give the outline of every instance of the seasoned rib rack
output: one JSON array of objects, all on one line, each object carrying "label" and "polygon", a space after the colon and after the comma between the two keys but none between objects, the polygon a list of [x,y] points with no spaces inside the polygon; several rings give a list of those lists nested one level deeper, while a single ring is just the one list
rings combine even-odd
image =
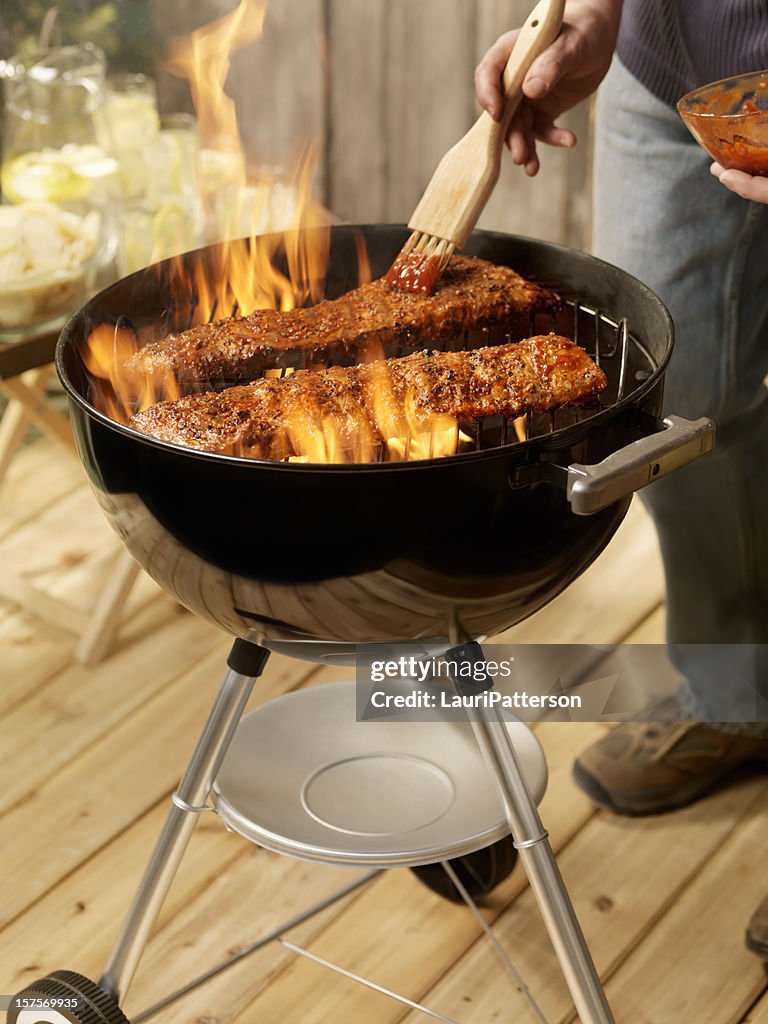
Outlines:
[{"label": "seasoned rib rack", "polygon": [[407,357],[347,367],[333,367],[319,372],[301,371],[281,379],[262,379],[249,385],[159,403],[134,416],[130,424],[143,432],[169,442],[208,451],[243,454],[255,458],[278,460],[306,455],[304,439],[325,432],[330,423],[342,451],[355,453],[340,461],[373,461],[376,447],[421,428],[429,429],[431,417],[448,416],[457,422],[497,415],[513,417],[529,412],[539,413],[583,400],[604,390],[608,379],[581,347],[555,334],[531,338],[518,343],[458,352],[414,353]]},{"label": "seasoned rib rack", "polygon": [[381,278],[333,300],[325,300],[312,307],[289,311],[257,310],[251,314],[202,324],[145,346],[129,360],[126,368],[130,372],[175,376],[183,392],[217,384],[249,382],[273,367],[305,368],[314,364],[366,362],[428,346],[437,346],[471,328],[500,328],[515,341],[530,333],[529,324],[534,313],[556,311],[560,301],[555,293],[526,280],[509,268],[472,257],[452,257],[435,293],[428,297],[391,288]]}]

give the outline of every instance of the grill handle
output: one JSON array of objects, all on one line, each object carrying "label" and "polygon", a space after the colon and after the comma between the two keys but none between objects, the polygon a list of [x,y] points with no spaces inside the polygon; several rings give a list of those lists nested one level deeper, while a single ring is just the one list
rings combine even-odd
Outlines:
[{"label": "grill handle", "polygon": [[594,465],[571,464],[567,471],[567,497],[573,512],[578,515],[588,515],[598,512],[631,493],[692,462],[711,451],[714,445],[715,423],[709,418],[690,420],[671,414],[661,422],[659,431],[633,442]]}]

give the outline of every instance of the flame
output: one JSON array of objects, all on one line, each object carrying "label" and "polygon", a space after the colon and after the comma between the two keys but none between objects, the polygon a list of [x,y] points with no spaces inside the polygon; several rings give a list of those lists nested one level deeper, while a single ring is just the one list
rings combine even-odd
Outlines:
[{"label": "flame", "polygon": [[[188,80],[198,121],[202,150],[197,182],[208,242],[220,242],[207,260],[190,260],[178,255],[158,268],[172,301],[170,323],[137,332],[120,327],[97,325],[86,342],[84,360],[94,378],[92,393],[100,409],[122,422],[157,401],[179,397],[180,387],[172,375],[158,373],[156,367],[141,378],[124,365],[141,346],[172,330],[180,330],[216,319],[267,308],[285,310],[317,301],[323,297],[330,242],[330,214],[313,198],[312,183],[319,156],[317,145],[306,145],[292,170],[281,175],[249,167],[242,147],[234,101],[223,91],[234,51],[261,38],[266,14],[265,0],[242,0],[234,11],[182,38],[171,39],[166,69]],[[165,255],[156,245],[152,260]]]},{"label": "flame", "polygon": [[102,323],[92,329],[82,354],[86,367],[91,375],[92,402],[98,409],[120,423],[127,423],[135,411],[147,408],[162,399],[172,400],[181,397],[181,389],[174,375],[168,371],[151,374],[129,371],[125,364],[138,348],[135,332],[130,328]]},{"label": "flame", "polygon": [[280,428],[263,441],[257,441],[253,448],[239,447],[233,454],[255,458],[304,463],[329,463],[333,464],[408,461],[442,457],[456,453],[463,444],[472,440],[460,427],[459,422],[452,416],[426,412],[413,389],[403,391],[402,384],[392,377],[391,364],[384,361],[371,364],[363,378],[358,377],[350,388],[340,387],[338,377],[329,388],[326,381],[306,378],[287,383],[279,404]]},{"label": "flame", "polygon": [[[257,309],[291,310],[323,299],[330,244],[330,215],[313,197],[312,184],[319,157],[317,145],[305,145],[290,173],[280,175],[250,167],[241,142],[235,105],[224,89],[233,52],[262,38],[266,14],[266,0],[242,0],[233,12],[171,43],[165,69],[188,80],[198,121],[201,151],[197,182],[209,243],[217,242],[202,259],[179,256],[156,266],[171,302],[166,323],[142,321],[141,288],[136,296],[130,322],[121,317],[116,324],[97,324],[90,333],[82,357],[91,376],[91,397],[97,408],[121,423],[161,400],[173,400],[190,391],[210,388],[209,380],[180,382],[156,362],[146,369],[130,359],[143,345],[168,333],[229,316],[245,316]],[[376,368],[366,402],[340,401],[330,412],[310,389],[287,407],[279,443],[266,455],[260,449],[236,454],[315,463],[408,461],[452,454],[469,438],[451,416],[425,416],[413,394],[398,394],[378,343],[374,342],[358,358]],[[359,282],[364,284],[373,277],[363,238],[356,238]],[[289,377],[292,371],[267,369],[266,377]]]},{"label": "flame", "polygon": [[267,6],[265,0],[241,0],[237,8],[231,13],[196,30],[188,37],[177,37],[169,41],[169,56],[164,66],[170,73],[188,79],[198,120],[201,139],[204,145],[220,142],[231,146],[239,136],[237,117],[234,101],[225,94],[224,87],[231,65],[230,56],[233,51],[258,40],[262,35]]}]

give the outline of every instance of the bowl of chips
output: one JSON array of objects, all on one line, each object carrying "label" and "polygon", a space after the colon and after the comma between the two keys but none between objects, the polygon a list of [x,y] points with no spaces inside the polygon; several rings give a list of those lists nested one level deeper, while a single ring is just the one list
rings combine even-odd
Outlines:
[{"label": "bowl of chips", "polygon": [[15,340],[16,336],[53,328],[64,321],[93,290],[98,272],[108,259],[102,214],[95,210],[82,214],[70,212],[52,203],[21,203],[13,205],[0,205],[0,340]]}]

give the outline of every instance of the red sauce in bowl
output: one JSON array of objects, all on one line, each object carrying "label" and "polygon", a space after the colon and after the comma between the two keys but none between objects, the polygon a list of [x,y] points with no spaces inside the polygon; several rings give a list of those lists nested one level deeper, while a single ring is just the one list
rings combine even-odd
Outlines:
[{"label": "red sauce in bowl", "polygon": [[677,104],[678,111],[689,129],[702,147],[725,168],[741,170],[753,175],[768,176],[768,70],[717,82],[687,94]]}]

